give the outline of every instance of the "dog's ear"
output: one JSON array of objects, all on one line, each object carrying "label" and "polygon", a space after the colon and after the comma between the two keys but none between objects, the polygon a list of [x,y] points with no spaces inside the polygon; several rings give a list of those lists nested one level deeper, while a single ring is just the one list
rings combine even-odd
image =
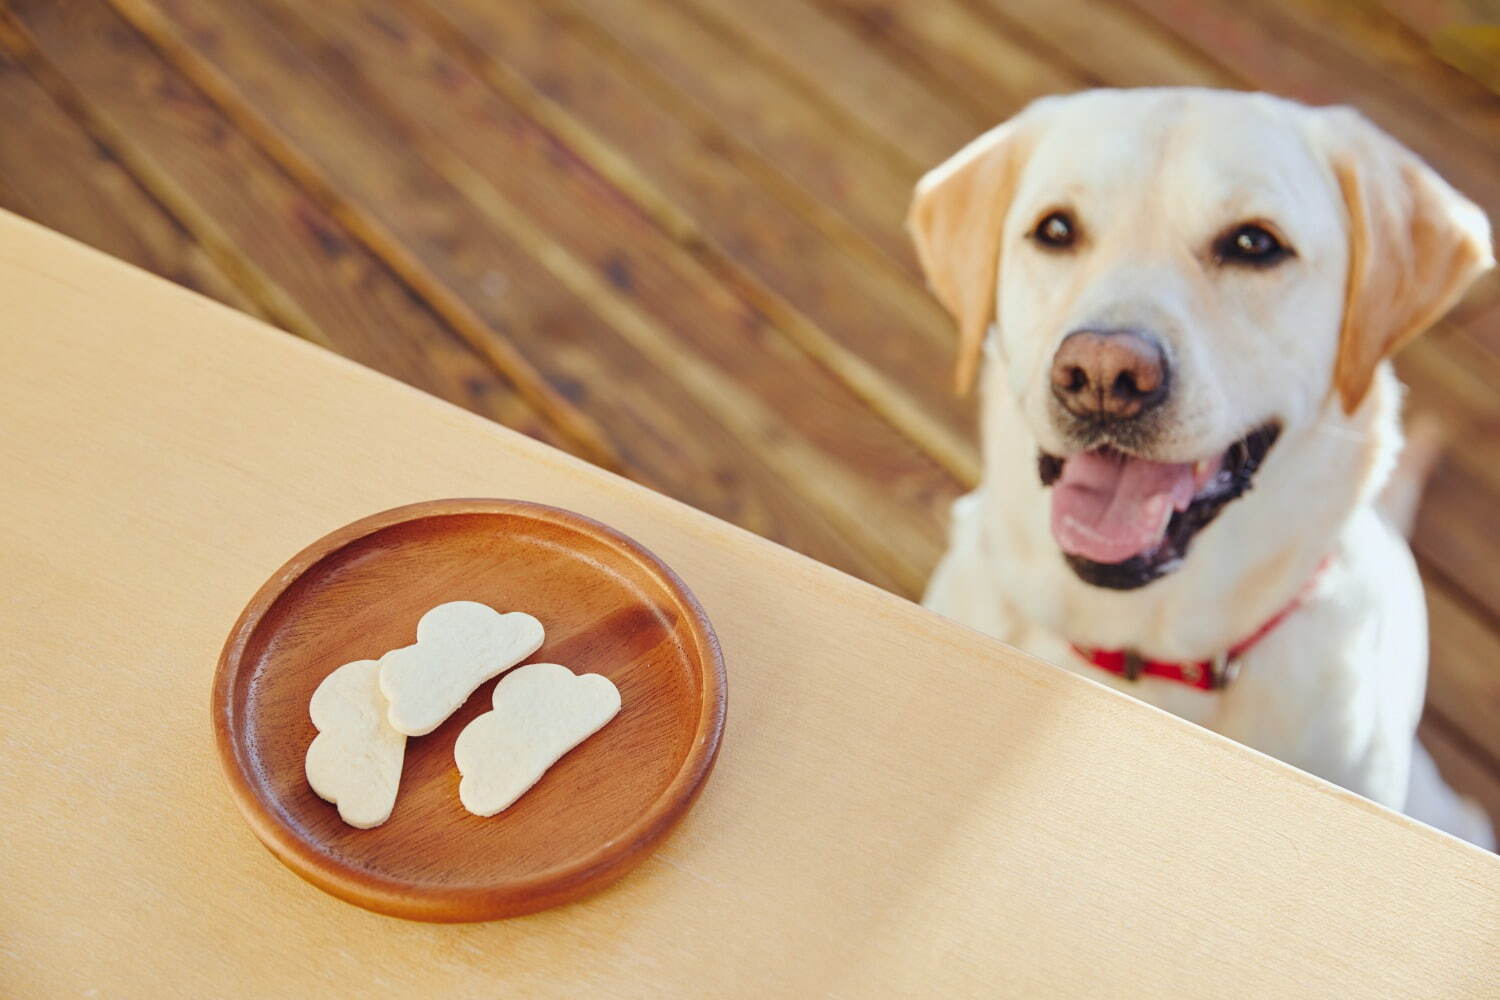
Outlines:
[{"label": "dog's ear", "polygon": [[1352,413],[1367,394],[1379,364],[1432,324],[1456,302],[1475,277],[1494,264],[1488,221],[1483,213],[1414,154],[1350,108],[1331,108],[1318,111],[1319,137],[1341,191],[1348,215],[1349,267],[1334,384],[1346,412]]},{"label": "dog's ear", "polygon": [[1002,225],[1012,199],[1023,156],[1021,135],[1024,113],[978,137],[939,166],[927,173],[917,184],[907,223],[922,267],[933,293],[956,320],[960,331],[955,385],[960,394],[966,393],[974,380],[985,334],[994,317]]}]

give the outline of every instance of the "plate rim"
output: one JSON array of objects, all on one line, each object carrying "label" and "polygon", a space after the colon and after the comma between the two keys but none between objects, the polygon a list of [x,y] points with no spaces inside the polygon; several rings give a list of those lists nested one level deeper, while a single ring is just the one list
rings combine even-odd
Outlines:
[{"label": "plate rim", "polygon": [[[695,801],[717,760],[727,709],[727,677],[720,642],[697,597],[673,569],[641,543],[594,518],[556,506],[519,499],[453,498],[409,503],[360,518],[321,536],[292,556],[260,586],[239,615],[219,654],[211,691],[211,714],[220,765],[237,807],[263,845],[297,875],[340,899],[386,915],[432,922],[470,922],[517,916],[570,902],[606,887],[638,864],[672,831]],[[244,651],[269,610],[287,589],[325,558],[371,534],[407,522],[468,513],[521,516],[567,527],[611,546],[644,567],[681,607],[701,663],[702,691],[696,729],[686,756],[667,786],[624,832],[570,863],[504,885],[427,888],[353,869],[312,850],[256,791],[242,759],[231,692],[244,664]]]}]

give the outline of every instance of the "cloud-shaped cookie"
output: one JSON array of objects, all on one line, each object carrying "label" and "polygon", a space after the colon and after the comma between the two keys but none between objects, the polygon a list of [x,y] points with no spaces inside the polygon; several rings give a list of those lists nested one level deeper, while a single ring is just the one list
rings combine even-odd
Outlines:
[{"label": "cloud-shaped cookie", "polygon": [[395,802],[403,765],[406,737],[393,729],[386,720],[386,700],[379,689],[379,662],[361,659],[339,667],[322,681],[310,701],[309,714],[319,732],[306,752],[305,771],[309,784],[318,796],[338,806],[342,820],[352,826],[365,829],[381,825],[389,818]]},{"label": "cloud-shaped cookie", "polygon": [[389,651],[380,660],[379,685],[389,703],[387,717],[391,726],[409,736],[420,736],[435,730],[484,682],[500,674],[536,651],[543,642],[544,630],[536,618],[521,612],[502,614],[479,602],[453,601],[432,607],[418,622],[416,644]]},{"label": "cloud-shaped cookie", "polygon": [[462,777],[459,788],[461,802],[468,811],[484,817],[503,811],[534,785],[551,765],[610,721],[621,708],[619,692],[611,681],[599,674],[575,675],[565,666],[544,663],[522,666],[504,678],[494,689],[492,710],[477,717],[460,733],[455,746],[455,760]]}]

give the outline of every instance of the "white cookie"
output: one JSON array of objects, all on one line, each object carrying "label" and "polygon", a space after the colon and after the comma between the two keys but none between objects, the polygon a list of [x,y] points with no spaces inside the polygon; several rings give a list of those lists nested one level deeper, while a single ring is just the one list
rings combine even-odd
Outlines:
[{"label": "white cookie", "polygon": [[389,702],[387,717],[391,726],[409,736],[420,736],[435,730],[482,684],[534,653],[544,641],[544,630],[536,618],[521,612],[502,614],[479,602],[453,601],[431,608],[418,622],[416,644],[389,651],[380,660],[379,687]]},{"label": "white cookie", "polygon": [[309,714],[319,732],[307,750],[304,769],[311,788],[323,799],[338,806],[340,816],[346,824],[363,829],[379,826],[389,818],[395,802],[403,765],[406,736],[392,729],[386,719],[386,701],[379,688],[379,663],[373,660],[359,660],[338,667],[321,682],[310,701]]},{"label": "white cookie", "polygon": [[460,734],[455,745],[455,760],[462,777],[458,791],[464,808],[482,817],[503,811],[534,785],[551,765],[610,721],[620,709],[620,695],[613,683],[600,674],[574,675],[567,667],[543,663],[517,668],[496,686],[493,696],[494,709],[475,718]]}]

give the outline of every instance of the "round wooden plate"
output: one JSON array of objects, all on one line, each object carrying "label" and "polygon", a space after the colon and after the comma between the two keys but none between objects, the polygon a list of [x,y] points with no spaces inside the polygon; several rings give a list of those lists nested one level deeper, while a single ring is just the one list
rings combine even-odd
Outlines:
[{"label": "round wooden plate", "polygon": [[[228,638],[215,675],[212,710],[219,752],[236,802],[263,843],[299,875],[342,899],[378,912],[429,921],[475,921],[518,915],[568,902],[606,886],[641,861],[686,813],[713,767],[725,717],[726,679],[717,640],[698,602],[673,572],[642,546],[601,524],[564,510],[510,500],[442,500],[407,506],[368,517],[324,537],[291,559],[252,599]],[[495,681],[485,683],[439,730],[409,740],[398,797],[390,821],[369,831],[350,827],[307,786],[303,759],[315,733],[308,714],[309,698],[326,675],[342,664],[414,642],[417,619],[435,604],[460,599],[531,613],[546,627],[546,642],[528,662],[559,662],[578,673],[602,673],[619,687],[623,708],[609,724],[565,756],[509,809],[489,819],[470,815],[459,802],[453,750],[457,734],[489,706]]]}]

